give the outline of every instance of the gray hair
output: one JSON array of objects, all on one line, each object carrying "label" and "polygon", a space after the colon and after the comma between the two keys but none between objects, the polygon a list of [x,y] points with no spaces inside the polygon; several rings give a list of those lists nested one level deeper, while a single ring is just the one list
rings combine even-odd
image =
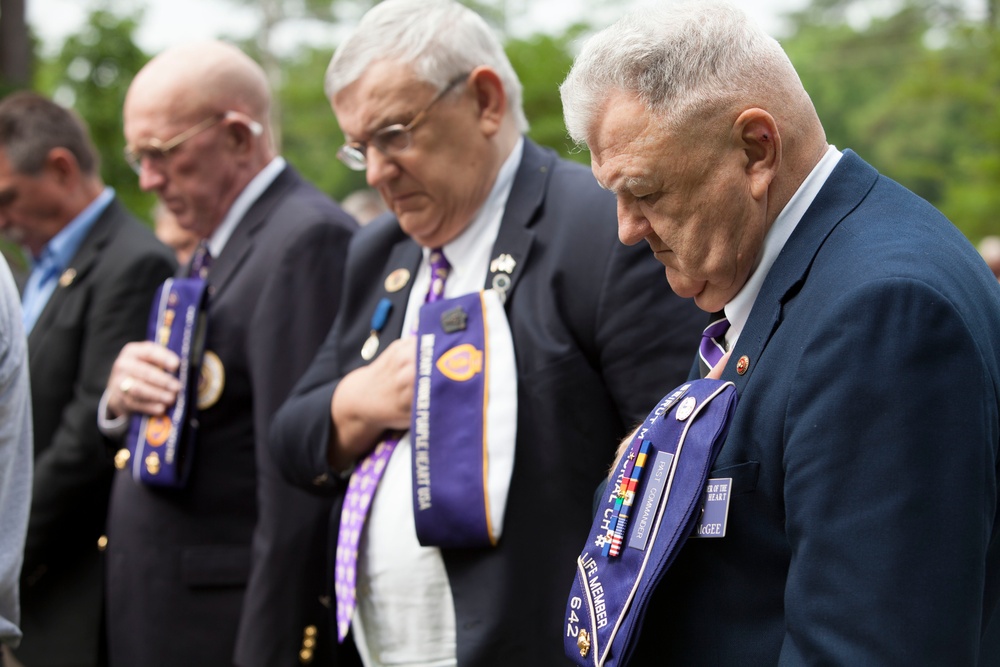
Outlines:
[{"label": "gray hair", "polygon": [[707,116],[729,108],[736,103],[764,106],[778,94],[808,101],[797,74],[781,46],[740,10],[726,2],[701,1],[642,8],[632,11],[613,25],[589,39],[560,88],[567,130],[574,141],[582,144],[611,92],[619,91],[634,94],[648,110],[673,127],[694,115]]},{"label": "gray hair", "polygon": [[0,147],[13,168],[21,174],[35,176],[43,170],[51,150],[55,148],[64,148],[72,154],[82,173],[88,176],[96,176],[99,165],[99,158],[83,120],[74,112],[34,92],[21,91],[9,95],[0,101]]},{"label": "gray hair", "polygon": [[336,49],[326,73],[325,94],[330,98],[359,79],[372,63],[381,60],[391,60],[412,65],[419,79],[442,90],[457,77],[480,66],[489,66],[497,72],[506,92],[508,109],[512,114],[519,131],[526,132],[529,126],[523,110],[521,84],[498,38],[482,17],[466,7],[451,0],[385,0],[367,12],[354,32]]}]

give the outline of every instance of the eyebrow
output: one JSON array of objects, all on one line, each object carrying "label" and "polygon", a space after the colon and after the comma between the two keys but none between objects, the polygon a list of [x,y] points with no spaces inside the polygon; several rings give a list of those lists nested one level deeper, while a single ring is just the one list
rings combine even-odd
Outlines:
[{"label": "eyebrow", "polygon": [[611,192],[617,196],[619,196],[624,193],[632,194],[637,189],[642,189],[651,187],[650,182],[647,178],[640,176],[626,176],[621,178],[619,186],[610,186],[605,184],[598,180],[598,184],[601,188]]}]

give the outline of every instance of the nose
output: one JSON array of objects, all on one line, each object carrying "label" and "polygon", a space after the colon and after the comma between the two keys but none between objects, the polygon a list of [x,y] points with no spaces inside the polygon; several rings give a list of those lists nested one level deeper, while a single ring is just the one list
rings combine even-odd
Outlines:
[{"label": "nose", "polygon": [[372,146],[368,146],[366,154],[367,167],[366,170],[366,180],[369,186],[375,189],[384,184],[394,176],[397,172],[398,166],[394,160],[387,156],[381,151]]},{"label": "nose", "polygon": [[142,190],[147,192],[156,190],[162,187],[165,179],[160,169],[155,165],[153,160],[147,157],[143,157],[140,164],[141,167],[139,175],[139,185]]},{"label": "nose", "polygon": [[650,228],[648,220],[638,210],[638,205],[634,203],[630,205],[623,202],[619,196],[617,204],[618,228],[619,240],[626,245],[633,245],[644,239],[648,235]]}]

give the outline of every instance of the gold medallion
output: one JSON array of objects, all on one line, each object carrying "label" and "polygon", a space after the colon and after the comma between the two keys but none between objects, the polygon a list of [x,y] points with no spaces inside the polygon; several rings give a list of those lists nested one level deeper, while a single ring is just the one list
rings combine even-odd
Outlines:
[{"label": "gold medallion", "polygon": [[582,628],[580,628],[577,638],[577,646],[579,649],[581,658],[586,656],[591,646],[591,642],[588,634],[586,630]]},{"label": "gold medallion", "polygon": [[126,448],[122,448],[115,454],[114,461],[116,469],[120,470],[124,469],[127,465],[131,455],[130,451]]},{"label": "gold medallion", "polygon": [[398,291],[404,287],[408,282],[410,278],[410,273],[408,269],[400,268],[391,272],[386,278],[384,282],[384,286],[387,292],[393,293]]},{"label": "gold medallion", "polygon": [[154,451],[147,456],[145,460],[146,470],[152,475],[157,475],[160,469],[160,460],[158,454]]},{"label": "gold medallion", "polygon": [[217,354],[210,350],[206,350],[202,361],[198,384],[198,391],[197,406],[199,410],[205,410],[215,405],[221,396],[225,383],[225,371],[221,360]]}]

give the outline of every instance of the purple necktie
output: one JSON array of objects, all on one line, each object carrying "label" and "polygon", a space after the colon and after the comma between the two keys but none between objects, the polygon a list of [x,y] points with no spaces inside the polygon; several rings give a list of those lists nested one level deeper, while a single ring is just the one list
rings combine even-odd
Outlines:
[{"label": "purple necktie", "polygon": [[209,249],[206,241],[201,241],[197,247],[194,253],[191,264],[190,277],[197,277],[206,280],[213,258]]},{"label": "purple necktie", "polygon": [[719,362],[726,352],[726,344],[724,336],[730,327],[730,322],[724,316],[710,323],[703,332],[700,344],[699,355],[702,362],[707,365],[706,374]]},{"label": "purple necktie", "polygon": [[[356,467],[349,481],[341,514],[337,545],[335,571],[335,587],[338,640],[342,642],[347,634],[356,605],[356,577],[358,546],[373,496],[390,457],[399,441],[399,433],[380,442]],[[444,285],[451,267],[441,250],[435,248],[429,255],[430,271],[430,285],[424,303],[431,303],[441,300],[444,295]]]}]

